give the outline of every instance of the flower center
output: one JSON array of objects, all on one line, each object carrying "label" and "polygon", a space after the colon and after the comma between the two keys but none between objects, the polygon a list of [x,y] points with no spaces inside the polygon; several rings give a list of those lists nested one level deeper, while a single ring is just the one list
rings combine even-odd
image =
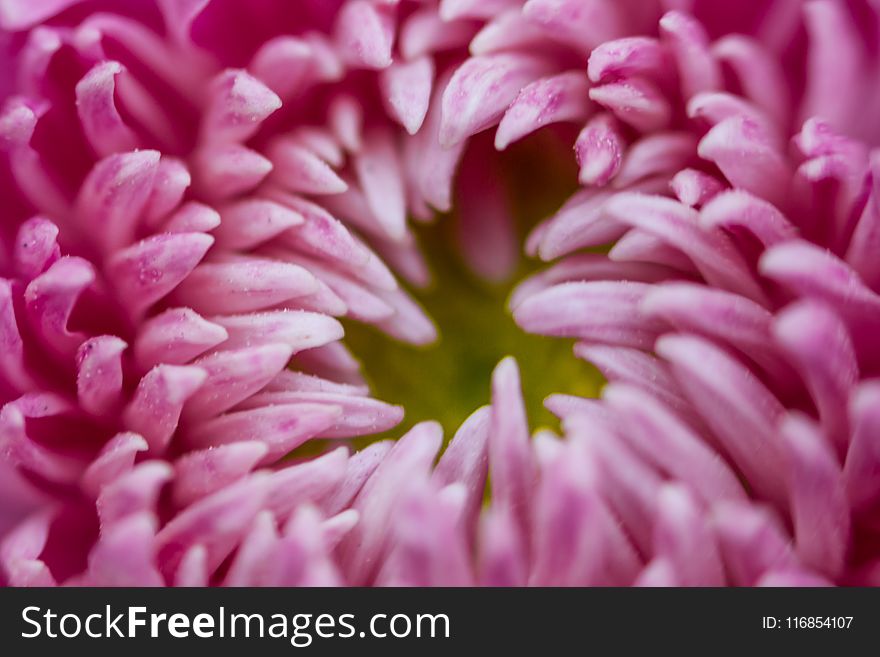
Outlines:
[{"label": "flower center", "polygon": [[[361,361],[374,397],[404,406],[406,414],[403,424],[388,432],[394,438],[417,422],[432,419],[441,422],[448,440],[469,414],[489,401],[489,383],[492,370],[503,357],[510,355],[517,359],[521,372],[526,409],[535,429],[540,426],[556,427],[557,421],[543,406],[543,400],[554,392],[595,398],[604,381],[596,369],[572,355],[573,341],[527,334],[514,323],[506,302],[516,284],[541,265],[521,255],[515,272],[507,283],[493,284],[472,273],[464,261],[454,238],[454,216],[438,218],[435,224],[416,228],[418,240],[434,277],[431,286],[425,290],[409,289],[437,325],[440,340],[426,347],[414,347],[395,340],[373,328],[353,321],[345,322],[347,345]],[[575,173],[558,170],[546,154],[532,152],[543,147],[538,139],[506,153],[501,168],[508,185],[521,245],[522,238],[537,221],[559,208],[559,200],[570,194],[569,181],[575,181]],[[535,162],[548,163],[536,172]]]}]

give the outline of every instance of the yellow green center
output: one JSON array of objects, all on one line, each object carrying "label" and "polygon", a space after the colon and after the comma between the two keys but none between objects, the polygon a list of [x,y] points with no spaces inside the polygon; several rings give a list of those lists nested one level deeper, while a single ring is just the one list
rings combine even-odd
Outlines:
[{"label": "yellow green center", "polygon": [[[442,424],[448,439],[467,416],[477,408],[489,402],[491,371],[504,356],[515,356],[521,371],[525,402],[532,427],[556,426],[555,420],[543,406],[543,400],[553,392],[595,397],[603,381],[596,369],[572,356],[572,341],[526,334],[515,324],[506,304],[513,285],[539,269],[539,264],[523,257],[509,284],[493,285],[469,271],[454,242],[453,217],[440,217],[434,225],[417,228],[417,236],[433,275],[433,283],[427,290],[408,289],[436,323],[441,339],[427,347],[415,347],[398,342],[373,328],[353,321],[345,321],[346,341],[352,352],[362,361],[364,373],[376,398],[402,405],[407,413],[402,425],[387,433],[394,438],[419,421],[434,419]],[[557,208],[569,191],[566,181],[574,177],[546,167],[536,172],[528,163],[548,161],[525,148],[510,154],[504,169],[517,213],[515,219],[521,236],[539,220]],[[543,190],[537,195],[514,190]],[[528,177],[527,185],[518,179]]]}]

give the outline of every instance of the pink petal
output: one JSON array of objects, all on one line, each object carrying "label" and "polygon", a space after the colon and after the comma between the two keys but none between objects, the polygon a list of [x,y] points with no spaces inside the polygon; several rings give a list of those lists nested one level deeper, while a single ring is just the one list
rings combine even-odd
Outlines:
[{"label": "pink petal", "polygon": [[311,460],[283,468],[271,474],[269,481],[269,489],[265,507],[272,511],[280,522],[284,522],[297,507],[306,503],[316,503],[333,493],[345,476],[348,457],[348,449],[341,447]]},{"label": "pink petal", "polygon": [[519,4],[518,0],[440,0],[439,15],[445,22],[463,18],[489,18],[499,12]]},{"label": "pink petal", "polygon": [[273,141],[267,149],[267,153],[273,165],[272,181],[287,191],[321,195],[343,193],[348,187],[331,166],[312,151],[288,137],[281,137]]},{"label": "pink petal", "polygon": [[53,518],[53,513],[46,511],[30,516],[4,536],[0,548],[0,564],[2,564],[6,580],[9,585],[20,587],[44,586],[57,586],[56,582],[47,565],[39,559],[47,541]]},{"label": "pink petal", "polygon": [[805,565],[816,569],[833,578],[839,576],[844,566],[850,539],[850,526],[849,507],[840,466],[828,440],[808,418],[795,413],[787,416],[780,426],[781,437],[787,457],[789,487],[795,535],[796,552]]},{"label": "pink petal", "polygon": [[515,309],[527,298],[535,293],[558,283],[575,281],[604,280],[629,280],[641,282],[655,282],[667,279],[671,273],[667,268],[648,263],[637,263],[615,262],[603,255],[590,253],[581,253],[565,258],[549,268],[527,279],[518,285],[511,296],[508,305],[511,309]]},{"label": "pink petal", "polygon": [[215,353],[204,357],[195,362],[196,366],[208,374],[204,382],[187,401],[184,416],[191,421],[202,419],[221,413],[257,392],[286,366],[293,350],[287,345],[270,343],[265,345]]},{"label": "pink petal", "polygon": [[84,132],[92,147],[98,156],[105,156],[120,152],[131,151],[139,145],[139,139],[129,126],[124,121],[117,110],[115,98],[115,76],[125,73],[125,68],[116,61],[105,61],[95,65],[76,85],[77,110]]},{"label": "pink petal", "polygon": [[806,88],[802,111],[802,117],[820,116],[831,122],[839,130],[851,128],[859,123],[858,118],[862,109],[861,81],[865,71],[862,52],[856,26],[846,9],[833,2],[823,1],[803,6],[804,23],[810,40],[807,64]]},{"label": "pink petal", "polygon": [[[383,440],[371,444],[367,447],[356,452],[350,457],[347,464],[345,476],[333,494],[324,500],[323,506],[328,513],[337,513],[347,508],[379,465],[385,458],[395,443],[389,440]],[[350,509],[341,513],[357,513]]]},{"label": "pink petal", "polygon": [[754,586],[765,573],[772,570],[792,567],[798,564],[792,550],[791,540],[783,531],[774,516],[761,506],[739,503],[726,503],[718,506],[714,512],[714,525],[725,564],[732,584],[739,586]]},{"label": "pink petal", "polygon": [[393,406],[369,397],[331,392],[299,391],[269,391],[260,393],[242,405],[251,408],[259,405],[312,403],[338,407],[341,411],[333,424],[321,433],[322,438],[343,438],[382,432],[397,425],[403,417],[403,409],[398,406]]},{"label": "pink petal", "polygon": [[778,133],[779,127],[773,123],[761,109],[741,97],[728,92],[703,92],[695,95],[688,103],[686,107],[687,114],[690,118],[706,124],[710,127],[714,127],[730,119],[749,121],[757,126],[754,132],[764,136],[769,144],[781,149],[783,136]]},{"label": "pink petal", "polygon": [[877,446],[876,437],[880,428],[880,384],[876,381],[869,381],[860,385],[853,394],[849,405],[850,421],[853,428],[850,445],[845,459],[844,478],[850,502],[857,513],[870,512],[876,509],[876,501],[880,495],[880,451]]},{"label": "pink petal", "polygon": [[624,281],[597,281],[564,283],[540,292],[526,299],[514,309],[514,320],[526,331],[547,335],[578,338],[589,341],[638,348],[651,347],[662,326],[657,322],[642,315],[638,309],[644,297],[651,289],[650,285]]},{"label": "pink petal", "polygon": [[807,572],[799,569],[788,571],[777,571],[769,572],[756,583],[756,586],[765,587],[783,587],[787,588],[798,587],[809,587],[811,588],[833,586],[830,581],[811,572]]},{"label": "pink petal", "polygon": [[157,520],[151,512],[140,512],[132,514],[104,529],[98,541],[90,553],[86,580],[89,586],[108,587],[155,587],[164,586],[164,581],[155,564],[155,549],[154,542]]},{"label": "pink petal", "polygon": [[856,351],[865,366],[880,362],[880,352],[877,348],[875,337],[880,321],[880,297],[864,285],[857,273],[827,250],[800,240],[793,240],[766,251],[759,263],[761,273],[801,296],[822,301],[834,310],[848,324]]},{"label": "pink petal", "polygon": [[427,54],[466,45],[474,34],[476,29],[471,21],[462,20],[458,21],[444,21],[433,6],[415,10],[403,23],[400,31],[399,48],[405,59],[411,60]]},{"label": "pink petal", "polygon": [[669,63],[667,51],[656,38],[636,36],[607,41],[597,46],[590,55],[588,65],[589,79],[596,84],[608,82],[621,78],[643,77],[654,78],[663,74]]},{"label": "pink petal", "polygon": [[434,71],[433,59],[423,56],[406,62],[397,62],[382,71],[379,79],[385,105],[390,115],[398,121],[411,136],[421,127],[427,113],[433,85]]},{"label": "pink petal", "polygon": [[714,533],[702,512],[686,487],[676,484],[668,484],[660,490],[658,501],[658,515],[655,530],[656,553],[658,557],[667,559],[672,565],[683,586],[722,586],[725,582],[725,575]]},{"label": "pink petal", "polygon": [[24,279],[32,279],[39,275],[60,258],[60,248],[57,242],[58,227],[48,219],[41,217],[33,217],[21,225],[16,236],[14,255],[16,271]]},{"label": "pink petal", "polygon": [[522,541],[521,531],[509,508],[492,506],[481,518],[480,531],[479,569],[481,585],[499,587],[524,586],[527,578],[527,567],[525,550]]},{"label": "pink petal", "polygon": [[153,304],[173,290],[192,273],[214,241],[211,236],[200,233],[163,233],[148,238],[116,253],[107,263],[107,272],[119,295],[133,315],[139,315]]},{"label": "pink petal", "polygon": [[587,123],[578,136],[575,145],[575,154],[580,167],[578,180],[583,185],[603,186],[614,178],[622,162],[625,145],[616,120],[609,114],[603,113],[597,115]]},{"label": "pink petal", "polygon": [[159,567],[167,577],[176,572],[181,560],[190,548],[200,543],[206,550],[206,572],[212,573],[242,539],[262,505],[268,491],[269,479],[266,475],[254,474],[211,495],[198,501],[180,513],[161,529],[156,538]]},{"label": "pink petal", "polygon": [[392,522],[392,538],[393,546],[377,580],[377,585],[410,586],[466,586],[473,585],[469,554],[458,525],[465,492],[462,484],[453,484],[439,491],[422,481],[410,485],[402,494],[403,498]]},{"label": "pink petal", "polygon": [[263,584],[277,586],[292,586],[325,587],[342,585],[342,578],[336,565],[328,553],[323,540],[320,513],[309,505],[304,505],[297,510],[285,527],[283,536],[274,548],[274,555],[270,560]]},{"label": "pink petal", "polygon": [[[584,454],[575,442],[564,447],[553,460],[542,468],[541,480],[534,502],[534,563],[529,583],[534,585],[553,586],[567,585],[571,586],[621,582],[629,584],[638,568],[637,558],[629,545],[614,556],[614,542],[611,537],[613,521],[595,489],[595,474],[589,461],[584,460]],[[621,569],[617,561],[623,561],[628,567]]]},{"label": "pink petal", "polygon": [[538,26],[527,20],[519,9],[511,9],[494,15],[480,30],[469,43],[469,54],[476,56],[511,50],[520,50],[539,45],[546,40],[545,32]]},{"label": "pink petal", "polygon": [[658,399],[635,388],[613,383],[604,389],[603,396],[614,410],[618,411],[618,417],[623,429],[622,434],[644,457],[686,484],[708,504],[727,499],[745,499],[745,494],[734,473],[720,456],[674,414],[668,411]]},{"label": "pink petal", "polygon": [[675,587],[681,587],[682,583],[669,560],[664,558],[654,558],[644,569],[638,576],[633,584],[634,587],[662,587],[666,588]]},{"label": "pink petal", "polygon": [[324,208],[297,197],[285,196],[284,203],[302,216],[305,220],[303,224],[290,229],[282,239],[294,250],[316,257],[337,269],[351,274],[372,287],[391,291],[397,287],[397,283],[393,275],[379,257],[351,233],[342,222],[330,215]]},{"label": "pink petal", "polygon": [[154,180],[153,187],[143,212],[144,222],[150,226],[156,226],[181,204],[183,198],[191,183],[191,176],[187,167],[181,160],[167,156],[162,156],[159,161]]},{"label": "pink petal", "polygon": [[514,101],[521,89],[545,72],[547,66],[542,61],[527,55],[501,53],[470,58],[456,70],[442,94],[442,114],[439,136],[441,147],[451,148],[469,137],[497,123],[510,104]]},{"label": "pink petal", "polygon": [[740,116],[726,119],[711,129],[701,141],[698,150],[700,157],[715,163],[733,186],[744,190],[771,202],[784,201],[791,181],[791,173],[785,160],[772,144],[771,137],[765,133],[757,122]]},{"label": "pink petal", "polygon": [[417,302],[401,289],[381,294],[382,299],[395,310],[395,315],[388,319],[378,323],[378,326],[388,334],[397,339],[414,345],[430,345],[438,339],[437,329],[432,320]]},{"label": "pink petal", "polygon": [[456,483],[463,484],[465,498],[463,502],[463,521],[468,528],[475,525],[482,504],[488,472],[488,441],[491,412],[489,408],[483,407],[475,412],[464,421],[442,455],[433,472],[433,478],[441,487]]},{"label": "pink petal", "polygon": [[850,337],[846,327],[838,316],[825,306],[807,300],[788,307],[777,317],[774,328],[775,339],[802,375],[819,412],[823,431],[838,449],[838,453],[845,453],[849,437],[847,406],[851,391],[859,379],[859,367]]},{"label": "pink petal", "polygon": [[681,82],[683,96],[686,100],[698,93],[718,89],[722,84],[720,67],[709,51],[709,38],[699,21],[684,12],[673,11],[664,15],[660,21],[660,31],[665,41],[669,46],[675,60]]},{"label": "pink petal", "polygon": [[211,142],[244,142],[256,132],[264,120],[281,106],[281,99],[259,80],[242,70],[229,69],[219,74],[211,81],[205,108],[200,128],[202,141]]},{"label": "pink petal", "polygon": [[141,213],[149,199],[158,167],[160,154],[152,149],[111,155],[97,163],[81,186],[77,200],[77,210],[81,226],[108,251],[124,246],[131,242]]},{"label": "pink petal", "polygon": [[269,175],[273,168],[273,162],[257,152],[235,143],[208,145],[198,150],[191,160],[197,189],[206,197],[215,200],[229,198],[254,189]]},{"label": "pink petal", "polygon": [[746,230],[757,238],[766,248],[797,236],[797,229],[791,223],[775,206],[745,191],[739,190],[730,190],[717,195],[703,207],[700,213],[699,223],[706,228],[723,228],[731,230]]},{"label": "pink petal", "polygon": [[156,508],[156,504],[163,487],[173,476],[173,469],[165,462],[153,460],[143,462],[118,477],[103,487],[98,498],[96,505],[102,528],[111,527],[126,518],[143,513],[153,514]]},{"label": "pink petal", "polygon": [[495,170],[487,165],[476,149],[483,148],[487,158],[491,157],[488,144],[476,145],[472,147],[471,156],[465,160],[460,168],[456,191],[458,218],[454,230],[462,255],[470,268],[486,280],[494,282],[504,282],[513,274],[519,259],[518,238],[508,191]]},{"label": "pink petal", "polygon": [[76,353],[77,371],[77,395],[80,406],[88,412],[98,415],[114,410],[117,404],[121,401],[123,381],[123,367],[122,356],[128,345],[116,336],[98,336],[82,343]]},{"label": "pink petal", "polygon": [[288,300],[315,293],[319,289],[315,277],[305,269],[296,265],[265,259],[249,257],[238,257],[227,261],[202,263],[177,287],[174,297],[177,302],[195,309],[202,314],[221,314],[257,311],[269,308]]},{"label": "pink petal", "polygon": [[712,52],[715,57],[734,71],[746,97],[760,107],[779,124],[783,124],[790,116],[790,102],[785,73],[774,53],[768,51],[762,43],[749,37],[738,35],[727,35],[712,45]]},{"label": "pink petal", "polygon": [[[301,265],[310,272],[337,297],[344,306],[340,314],[350,318],[369,323],[373,323],[387,319],[395,314],[394,308],[381,298],[380,294],[362,282],[354,280],[334,267],[311,258],[303,256],[288,255],[284,256],[279,253],[279,257],[283,257],[288,262]],[[327,335],[333,339],[340,337],[337,330],[330,330]]]},{"label": "pink petal", "polygon": [[569,71],[550,77],[542,78],[523,87],[514,101],[505,112],[495,135],[495,148],[503,151],[507,146],[546,125],[559,122],[574,122],[587,118],[589,102],[588,95],[589,81],[581,71]]},{"label": "pink petal", "polygon": [[664,363],[652,355],[637,349],[579,342],[574,347],[574,355],[597,367],[608,381],[626,383],[652,394],[676,412],[690,420],[693,413]]},{"label": "pink petal", "polygon": [[69,212],[69,203],[65,195],[49,174],[40,156],[30,145],[31,139],[40,117],[48,110],[48,104],[27,104],[23,99],[13,98],[6,102],[0,115],[0,143],[5,151],[9,151],[9,169],[23,196],[40,212],[49,216],[66,216]]},{"label": "pink petal", "polygon": [[219,213],[211,207],[198,202],[191,201],[183,204],[175,211],[169,215],[164,225],[164,230],[169,233],[204,233],[212,231],[220,225],[221,221]]},{"label": "pink petal", "polygon": [[345,155],[342,146],[337,139],[327,128],[312,126],[300,126],[290,133],[294,140],[304,147],[310,150],[333,167],[341,167],[345,161]]},{"label": "pink petal", "polygon": [[586,54],[598,44],[619,37],[624,28],[624,20],[615,2],[606,0],[528,0],[523,7],[523,14],[526,19],[541,27],[550,38],[566,44]]},{"label": "pink petal", "polygon": [[237,550],[223,585],[232,587],[251,586],[256,586],[266,581],[265,574],[271,564],[270,558],[279,537],[274,517],[270,511],[259,511]]},{"label": "pink petal", "polygon": [[86,466],[80,460],[52,450],[35,441],[28,435],[27,422],[29,418],[49,417],[62,414],[68,410],[68,405],[60,398],[50,393],[34,393],[5,404],[0,411],[0,453],[8,464],[36,474],[50,481],[67,484],[77,481]]},{"label": "pink petal", "polygon": [[530,446],[528,425],[521,391],[519,372],[516,362],[511,356],[501,361],[492,373],[492,401],[488,440],[489,462],[493,500],[496,505],[509,508],[519,524],[523,537],[527,536],[527,527],[531,516],[530,493],[536,475]]},{"label": "pink petal", "polygon": [[664,175],[670,176],[684,168],[694,159],[696,139],[687,132],[661,132],[643,138],[631,144],[615,177],[615,184],[624,187],[653,176]]},{"label": "pink petal", "polygon": [[215,317],[214,321],[226,330],[228,337],[221,347],[226,350],[258,345],[271,342],[288,344],[296,352],[323,345],[341,338],[343,334],[343,327],[334,319],[321,314],[298,311],[282,311],[263,313],[252,313],[241,315]]},{"label": "pink petal", "polygon": [[617,241],[608,253],[609,259],[615,262],[631,264],[649,263],[655,266],[675,270],[674,278],[694,278],[699,276],[699,272],[691,259],[683,252],[667,242],[662,238],[643,230],[635,228],[628,231]]},{"label": "pink petal", "polygon": [[59,13],[68,7],[77,4],[79,0],[51,0],[35,3],[28,0],[8,0],[0,6],[0,24],[5,29],[11,31],[17,31],[37,25]]},{"label": "pink petal", "polygon": [[783,364],[772,340],[771,326],[774,316],[763,307],[746,298],[739,295],[690,283],[668,283],[659,286],[647,296],[642,306],[644,312],[655,317],[663,318],[678,330],[702,335],[736,348],[752,358],[773,374],[782,378],[790,378],[788,368]]},{"label": "pink petal", "polygon": [[398,504],[398,490],[404,482],[419,476],[426,476],[442,441],[442,430],[437,423],[423,423],[417,425],[398,441],[372,474],[354,500],[351,507],[359,512],[361,519],[357,526],[345,537],[339,547],[339,555],[348,582],[359,585],[371,582],[378,569],[379,561],[387,549],[389,527]]},{"label": "pink petal", "polygon": [[143,436],[149,444],[151,453],[162,453],[176,430],[183,405],[204,383],[207,377],[206,370],[196,367],[186,367],[170,365],[158,365],[145,375],[138,385],[130,403],[123,415],[127,428]]},{"label": "pink petal", "polygon": [[403,174],[393,134],[385,130],[373,130],[366,135],[361,150],[354,156],[354,166],[360,185],[364,192],[367,204],[389,238],[393,240],[400,240],[403,236],[406,224],[406,201]]},{"label": "pink petal", "polygon": [[189,452],[174,463],[173,497],[177,505],[184,507],[246,476],[261,460],[266,454],[267,448],[264,443],[254,440],[248,441],[244,436],[241,441],[206,449]]},{"label": "pink petal", "polygon": [[207,565],[207,552],[204,546],[197,544],[187,550],[181,559],[180,564],[174,576],[174,587],[204,587],[208,586],[210,576]]},{"label": "pink petal", "polygon": [[871,154],[870,165],[870,173],[871,185],[870,197],[855,228],[849,245],[846,252],[846,260],[860,275],[863,281],[875,290],[880,289],[880,264],[875,256],[880,245],[880,152],[875,152]]},{"label": "pink petal", "polygon": [[261,455],[259,463],[271,463],[289,453],[300,445],[336,424],[342,412],[341,407],[328,404],[296,403],[285,404],[281,403],[223,415],[203,423],[187,432],[187,442],[193,445],[217,446],[245,441],[257,442],[266,446],[266,453]]},{"label": "pink petal", "polygon": [[23,392],[34,388],[34,383],[28,366],[25,362],[24,347],[14,305],[13,290],[13,285],[11,281],[4,279],[0,279],[0,343],[3,347],[0,351],[0,374],[4,383],[17,392]]},{"label": "pink petal", "polygon": [[622,122],[631,126],[640,132],[648,133],[663,129],[670,123],[671,109],[668,102],[650,82],[640,78],[633,78],[592,87],[589,91],[589,95],[592,100],[606,108]]},{"label": "pink petal", "polygon": [[725,188],[717,178],[697,170],[688,168],[681,171],[674,176],[670,183],[670,187],[680,201],[686,205],[693,207],[699,207],[711,200]]},{"label": "pink petal", "polygon": [[148,450],[148,444],[139,434],[128,432],[117,434],[103,446],[100,453],[84,472],[81,485],[84,491],[93,498],[98,496],[102,488],[126,472],[130,471],[139,452],[144,452]]},{"label": "pink petal", "polygon": [[207,320],[188,308],[172,308],[147,320],[142,326],[134,344],[134,352],[137,362],[144,370],[160,363],[175,365],[182,365],[228,339],[228,332],[221,326]]},{"label": "pink petal", "polygon": [[671,199],[626,193],[617,195],[607,202],[605,208],[606,212],[620,222],[631,225],[656,236],[687,254],[710,284],[736,292],[759,302],[763,301],[764,296],[747,267],[729,239],[719,231],[711,232],[699,229],[697,212]]},{"label": "pink petal", "polygon": [[294,36],[284,35],[269,40],[260,46],[248,66],[248,70],[274,92],[283,100],[290,98],[310,84],[317,74],[317,67],[314,50],[308,41]]},{"label": "pink petal", "polygon": [[28,320],[37,334],[48,346],[61,355],[72,355],[84,338],[82,334],[68,330],[68,323],[74,307],[81,294],[92,285],[95,279],[94,269],[88,261],[75,257],[65,256],[56,261],[42,274],[29,283],[24,292],[24,299]]},{"label": "pink petal", "polygon": [[335,97],[328,111],[328,119],[332,130],[336,138],[343,146],[347,150],[352,153],[359,151],[362,143],[364,116],[363,108],[357,99],[349,95],[340,94]]},{"label": "pink petal", "polygon": [[292,227],[301,225],[305,220],[299,213],[278,203],[264,199],[255,198],[242,200],[220,207],[221,222],[214,233],[218,245],[228,249],[247,250],[274,238]]},{"label": "pink petal", "polygon": [[773,430],[783,411],[782,405],[749,370],[725,352],[703,339],[688,335],[672,336],[661,337],[656,346],[657,353],[669,361],[677,379],[696,410],[701,414],[736,465],[740,468],[756,491],[776,502],[784,501],[783,485],[778,476],[782,462],[777,439]]},{"label": "pink petal", "polygon": [[365,385],[352,385],[324,379],[314,375],[288,369],[279,373],[265,388],[265,393],[284,392],[311,392],[341,394],[355,396],[368,396],[369,388]]},{"label": "pink petal", "polygon": [[394,37],[394,23],[392,13],[385,8],[364,0],[356,0],[343,5],[336,20],[336,42],[339,49],[352,66],[374,69],[384,69],[392,63],[391,52]]},{"label": "pink petal", "polygon": [[[596,487],[610,508],[618,518],[636,546],[644,553],[652,552],[652,531],[656,508],[657,493],[663,481],[661,474],[636,453],[613,431],[616,415],[609,413],[607,407],[594,400],[587,400],[579,397],[571,398],[555,395],[544,403],[554,411],[562,415],[567,436],[582,443],[596,478]],[[588,411],[583,402],[589,402],[593,405]]]}]

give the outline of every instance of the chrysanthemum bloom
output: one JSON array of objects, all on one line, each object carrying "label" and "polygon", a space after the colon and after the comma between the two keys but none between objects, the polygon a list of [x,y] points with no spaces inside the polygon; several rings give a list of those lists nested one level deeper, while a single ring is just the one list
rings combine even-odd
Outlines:
[{"label": "chrysanthemum bloom", "polygon": [[[356,516],[344,509],[387,446],[377,445],[351,460],[345,447],[299,465],[279,461],[309,438],[342,438],[384,431],[399,422],[403,410],[369,398],[350,353],[342,346],[338,315],[375,324],[399,339],[418,344],[434,340],[435,328],[400,287],[384,261],[418,282],[426,275],[407,225],[407,194],[420,203],[415,184],[425,167],[412,162],[403,176],[403,137],[418,129],[426,112],[434,72],[429,58],[392,66],[393,8],[364,2],[272,2],[97,2],[31,0],[0,5],[2,45],[2,249],[0,396],[2,580],[11,584],[87,583],[100,584],[202,583],[227,577],[217,572],[263,512],[281,528],[303,503],[314,503],[321,515],[296,515],[289,522],[315,526],[290,538],[305,550],[338,540]],[[311,556],[307,570],[280,574],[266,583],[335,582]]]},{"label": "chrysanthemum bloom", "polygon": [[[597,365],[610,381],[600,401],[552,396],[546,404],[565,420],[566,441],[541,434],[529,447],[522,427],[502,429],[498,415],[510,409],[514,377],[507,363],[496,374],[488,466],[497,487],[483,521],[476,576],[490,583],[735,585],[820,583],[877,584],[880,474],[880,359],[880,203],[877,108],[880,101],[879,12],[871,2],[681,2],[648,30],[639,29],[641,15],[616,2],[532,0],[492,20],[471,43],[472,57],[457,70],[444,93],[440,137],[448,146],[495,124],[498,149],[552,122],[577,122],[582,128],[574,143],[583,189],[532,233],[528,252],[559,263],[520,286],[510,302],[517,322],[527,331],[577,338],[576,355]],[[577,252],[614,242],[608,256]],[[555,56],[557,46],[570,53],[577,65]]]},{"label": "chrysanthemum bloom", "polygon": [[[877,9],[863,1],[704,2],[581,0],[303,3],[294,16],[283,3],[188,2],[106,3],[107,14],[63,1],[3,4],[4,48],[18,69],[0,123],[9,161],[4,188],[5,272],[2,439],[7,495],[0,560],[8,583],[173,584],[674,584],[871,583],[876,575],[880,385],[868,380],[878,369],[878,201],[870,147],[880,131],[869,119],[879,107]],[[394,424],[400,413],[365,396],[331,315],[348,314],[414,343],[430,341],[434,330],[357,233],[395,270],[416,284],[427,277],[405,220],[450,209],[453,171],[464,154],[458,197],[465,258],[487,278],[502,278],[511,271],[511,235],[497,181],[475,177],[489,156],[464,141],[495,124],[497,149],[557,122],[571,126],[583,190],[531,235],[526,251],[560,263],[520,286],[511,301],[516,321],[527,331],[578,338],[577,355],[597,364],[611,382],[600,401],[552,396],[547,405],[564,419],[565,439],[544,430],[530,440],[515,364],[504,360],[493,375],[492,404],[467,420],[434,467],[442,436],[437,424],[419,424],[395,444],[380,442],[350,457],[344,448],[292,466],[277,461],[309,437],[366,434]],[[609,255],[575,253],[613,242]],[[490,503],[481,503],[491,473]]]}]

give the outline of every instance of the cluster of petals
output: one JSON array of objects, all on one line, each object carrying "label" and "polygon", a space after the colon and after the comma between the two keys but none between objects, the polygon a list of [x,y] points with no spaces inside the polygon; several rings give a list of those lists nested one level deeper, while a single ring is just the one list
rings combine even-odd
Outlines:
[{"label": "cluster of petals", "polygon": [[[0,342],[0,580],[11,585],[671,585],[876,584],[880,576],[880,150],[880,7],[870,0],[300,0],[294,13],[286,2],[8,0],[0,4],[0,52],[14,76],[0,79],[0,145],[6,155],[0,174]],[[394,277],[422,286],[430,276],[408,225],[456,207],[463,257],[485,278],[502,279],[513,271],[517,249],[502,181],[480,171],[496,159],[482,139],[491,128],[498,152],[540,130],[570,135],[581,189],[528,236],[526,253],[554,264],[519,285],[509,301],[515,321],[528,332],[576,339],[575,355],[597,366],[608,380],[600,400],[552,395],[545,405],[562,420],[563,438],[544,430],[530,437],[515,361],[503,360],[492,377],[492,403],[468,418],[445,450],[438,424],[421,423],[396,442],[381,441],[353,454],[346,445],[300,462],[283,457],[312,438],[345,438],[384,431],[399,421],[403,411],[369,397],[336,316],[372,323],[393,337],[419,345],[434,340],[435,328]]]},{"label": "cluster of petals", "polygon": [[[574,355],[597,366],[609,382],[598,401],[553,395],[545,404],[564,421],[566,440],[535,451],[541,478],[530,501],[533,522],[558,513],[569,521],[531,527],[530,583],[648,585],[877,584],[880,567],[878,502],[880,498],[880,168],[880,126],[874,117],[880,104],[879,8],[873,3],[824,0],[801,2],[676,2],[648,29],[639,32],[625,3],[530,0],[510,16],[493,18],[470,46],[473,55],[453,76],[444,96],[441,136],[451,143],[494,125],[496,149],[552,123],[575,124],[580,190],[527,238],[526,251],[554,265],[518,286],[510,303],[516,322],[529,332],[577,339]],[[585,57],[574,69],[544,57],[557,44]],[[540,570],[545,539],[560,555],[552,578]],[[561,470],[551,479],[560,492],[541,496],[548,459]],[[600,560],[635,553],[626,570]],[[613,518],[601,532],[587,522],[605,514]]]},{"label": "cluster of petals", "polygon": [[[352,458],[346,445],[313,460],[291,461],[284,457],[310,439],[343,439],[385,431],[401,421],[403,409],[370,398],[356,361],[343,344],[339,316],[370,323],[399,339],[420,345],[435,339],[435,327],[398,283],[387,262],[417,285],[428,275],[405,220],[414,199],[421,198],[402,174],[405,142],[424,117],[401,116],[395,94],[412,92],[412,70],[385,72],[391,61],[391,9],[364,2],[267,3],[251,12],[250,3],[15,0],[0,5],[2,200],[0,272],[0,495],[0,580],[11,585],[86,584],[162,584],[215,582],[247,535],[258,536],[268,516],[278,529],[289,525],[308,553],[340,539],[357,517],[346,507],[382,446]],[[262,583],[325,581],[319,564],[303,573],[266,575]]]}]

